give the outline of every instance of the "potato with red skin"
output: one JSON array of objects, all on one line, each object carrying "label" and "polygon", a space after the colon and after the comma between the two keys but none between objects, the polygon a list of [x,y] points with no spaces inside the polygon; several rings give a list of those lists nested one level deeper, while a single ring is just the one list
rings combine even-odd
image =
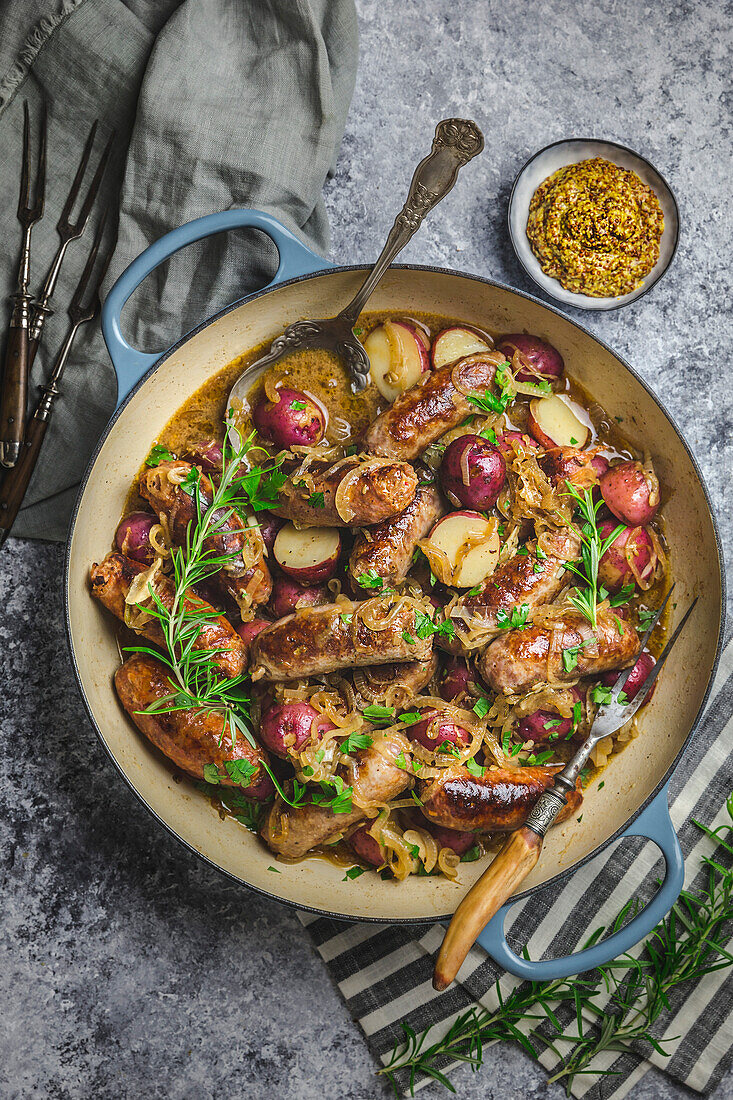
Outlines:
[{"label": "potato with red skin", "polygon": [[325,584],[305,586],[287,575],[278,575],[273,578],[273,588],[269,606],[276,619],[282,618],[299,608],[318,606],[329,603],[332,599],[332,595]]},{"label": "potato with red skin", "polygon": [[272,624],[267,620],[255,618],[247,622],[240,623],[236,630],[248,650],[252,641],[262,630]]},{"label": "potato with red skin", "polygon": [[536,383],[543,381],[550,383],[556,382],[562,377],[564,370],[564,361],[561,355],[551,344],[534,335],[514,333],[503,336],[496,344],[496,349],[505,355],[511,363],[515,352],[519,352],[518,361],[526,360],[528,365],[521,365],[515,374],[516,381]]},{"label": "potato with red skin", "polygon": [[[625,585],[632,584],[644,590],[650,587],[655,575],[658,558],[652,538],[644,527],[625,527],[616,537],[600,559],[598,571],[599,582],[612,594],[619,592]],[[598,524],[599,535],[604,542],[620,524],[615,520],[605,520]]]},{"label": "potato with red skin", "polygon": [[194,442],[188,446],[181,458],[199,467],[203,472],[209,476],[221,474],[223,467],[223,454],[221,446],[213,439]]},{"label": "potato with red skin", "polygon": [[476,834],[470,831],[458,830],[445,827],[431,821],[417,809],[413,811],[407,811],[407,816],[412,827],[422,829],[429,833],[435,840],[439,849],[448,848],[454,851],[460,856],[464,855],[476,842]]},{"label": "potato with red skin", "polygon": [[[477,435],[468,434],[453,440],[445,450],[440,469],[440,478],[443,490],[454,505],[486,512],[494,506],[506,480],[506,463],[500,450],[488,441]],[[464,465],[467,473],[468,484],[464,477]]]},{"label": "potato with red skin", "polygon": [[136,511],[129,514],[122,519],[117,528],[115,535],[115,544],[118,550],[127,557],[142,564],[151,565],[155,557],[155,552],[150,542],[150,533],[153,527],[159,524],[159,518],[153,514],[140,511]]},{"label": "potato with red skin", "polygon": [[331,722],[306,702],[291,702],[271,705],[263,714],[260,721],[259,738],[263,745],[280,758],[288,758],[290,751],[298,752],[312,740],[320,740],[323,733],[335,728]]},{"label": "potato with red skin", "polygon": [[[406,729],[407,735],[428,750],[435,751],[444,741],[452,745],[464,746],[470,742],[470,733],[446,716],[441,715],[435,710],[420,712],[426,716]],[[434,722],[437,716],[439,721]]]},{"label": "potato with red skin", "polygon": [[609,468],[609,462],[604,456],[582,451],[572,447],[552,447],[539,460],[540,467],[556,487],[566,488],[565,483],[567,481],[581,489],[592,487]]},{"label": "potato with red skin", "polygon": [[640,462],[628,460],[609,468],[600,480],[600,488],[604,501],[612,513],[622,522],[630,526],[646,526],[655,517],[660,505],[659,487],[655,477],[649,475]]},{"label": "potato with red skin", "polygon": [[309,395],[301,391],[285,387],[278,387],[279,400],[275,403],[264,398],[254,407],[252,418],[257,431],[261,437],[282,448],[288,448],[294,446],[311,446],[320,442],[325,433],[326,419],[323,408]]},{"label": "potato with red skin", "polygon": [[439,693],[444,700],[451,702],[460,697],[462,698],[471,697],[470,687],[480,689],[480,684],[477,676],[473,668],[464,658],[456,656],[449,656],[444,659],[444,670],[439,683]]},{"label": "potato with red skin", "polygon": [[[623,690],[629,703],[633,700],[645,683],[656,662],[650,653],[643,651],[630,671]],[[612,687],[620,675],[619,671],[611,671],[603,674],[600,678],[600,682],[608,687]],[[651,690],[646,702],[652,697],[656,684]]]},{"label": "potato with red skin", "polygon": [[337,573],[342,546],[341,529],[328,527],[313,527],[301,528],[287,522],[277,533],[273,546],[273,557],[282,572],[303,586],[313,585],[330,580]]},{"label": "potato with red skin", "polygon": [[261,511],[256,513],[256,521],[259,527],[259,531],[265,545],[268,555],[272,554],[275,539],[279,531],[284,525],[286,521],[283,519],[274,515],[268,511]]},{"label": "potato with red skin", "polygon": [[511,461],[515,456],[515,451],[511,444],[513,442],[519,444],[526,451],[535,453],[538,449],[538,444],[528,434],[513,430],[509,430],[502,433],[497,434],[496,441],[496,446],[501,452],[506,457]]},{"label": "potato with red skin", "polygon": [[[521,742],[532,741],[536,746],[545,743],[567,739],[574,727],[574,717],[564,717],[557,711],[544,709],[533,712],[520,720],[515,732],[516,740]],[[585,702],[587,688],[574,687],[570,689],[574,703]],[[581,741],[585,739],[585,733],[581,730],[579,721],[577,729],[570,740]]]},{"label": "potato with red skin", "polygon": [[361,861],[375,867],[379,867],[386,861],[379,844],[369,832],[373,822],[370,821],[362,825],[347,839],[347,843]]}]

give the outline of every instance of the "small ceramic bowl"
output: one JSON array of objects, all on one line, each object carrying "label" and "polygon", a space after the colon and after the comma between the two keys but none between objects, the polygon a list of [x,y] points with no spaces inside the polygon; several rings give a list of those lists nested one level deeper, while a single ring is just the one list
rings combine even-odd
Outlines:
[{"label": "small ceramic bowl", "polygon": [[[679,235],[679,215],[677,203],[671,188],[649,161],[625,146],[609,141],[578,138],[558,141],[538,151],[527,162],[516,177],[509,200],[508,219],[509,232],[517,257],[527,273],[546,294],[562,304],[588,310],[612,310],[634,302],[649,291],[667,270],[675,254]],[[655,191],[663,210],[664,226],[658,262],[639,287],[624,296],[596,298],[567,290],[555,279],[545,274],[531,249],[526,232],[530,201],[538,186],[559,168],[594,157],[601,157],[635,173]]]}]

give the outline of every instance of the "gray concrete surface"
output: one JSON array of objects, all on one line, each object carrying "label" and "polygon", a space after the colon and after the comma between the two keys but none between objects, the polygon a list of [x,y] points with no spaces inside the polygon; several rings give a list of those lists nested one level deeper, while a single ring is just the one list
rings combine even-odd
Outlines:
[{"label": "gray concrete surface", "polygon": [[[362,1036],[350,1019],[293,913],[227,884],[158,829],[115,773],[97,742],[75,690],[61,620],[62,547],[11,541],[0,555],[2,698],[0,845],[2,896],[0,903],[0,1094],[4,1097],[271,1097],[277,1100],[369,1099],[387,1096]],[[485,132],[487,149],[405,252],[405,259],[464,269],[532,290],[508,243],[504,217],[513,175],[534,150],[560,137],[577,135],[614,138],[649,156],[675,188],[681,209],[682,241],[672,270],[646,298],[619,313],[577,315],[632,362],[676,416],[705,472],[727,544],[731,534],[731,366],[730,9],[724,1],[640,4],[625,0],[550,0],[539,5],[515,0],[360,0],[361,58],[357,87],[335,178],[326,185],[335,259],[350,263],[374,257],[400,204],[413,166],[427,148],[436,119],[452,114],[476,117]],[[564,1096],[517,1048],[494,1047],[481,1074],[460,1073],[453,1078],[461,1099]],[[636,1100],[677,1100],[692,1093],[654,1073],[633,1092]],[[733,1099],[733,1076],[715,1091],[715,1100]]]}]

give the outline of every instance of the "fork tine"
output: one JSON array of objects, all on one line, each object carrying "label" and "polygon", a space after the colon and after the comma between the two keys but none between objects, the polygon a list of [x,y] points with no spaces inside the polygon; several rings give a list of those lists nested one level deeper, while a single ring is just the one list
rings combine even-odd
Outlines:
[{"label": "fork tine", "polygon": [[98,192],[111,152],[115,135],[113,130],[101,156],[95,173],[83,204],[77,224],[82,232],[85,227]]},{"label": "fork tine", "polygon": [[79,165],[71,186],[67,199],[63,208],[57,225],[57,229],[65,228],[69,222],[71,214],[91,153],[99,121],[95,120],[92,126],[85,145]]},{"label": "fork tine", "polygon": [[34,212],[36,219],[40,219],[43,213],[45,201],[46,163],[47,129],[47,106],[44,98],[42,104],[39,143],[39,155],[36,179],[36,185],[34,197]]},{"label": "fork tine", "polygon": [[90,302],[86,306],[83,300],[95,263],[100,246],[106,222],[107,210],[102,213],[95,235],[94,240],[68,310],[68,314],[72,321],[76,323],[92,319],[99,307],[99,295],[98,290],[107,268],[111,254],[110,250],[99,273]]},{"label": "fork tine", "polygon": [[642,686],[639,691],[638,696],[632,701],[636,703],[636,698],[641,695],[641,703],[646,698],[670,652],[695,607],[699,597],[695,598],[686,612],[670,638],[667,642]]},{"label": "fork tine", "polygon": [[19,200],[18,205],[18,217],[22,218],[29,205],[30,167],[30,158],[31,154],[30,143],[30,123],[28,102],[25,99],[24,104],[23,147],[23,154]]}]

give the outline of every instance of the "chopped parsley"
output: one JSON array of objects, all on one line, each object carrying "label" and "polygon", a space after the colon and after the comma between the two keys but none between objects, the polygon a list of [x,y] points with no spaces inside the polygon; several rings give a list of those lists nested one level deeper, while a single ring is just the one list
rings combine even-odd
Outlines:
[{"label": "chopped parsley", "polygon": [[282,872],[277,868],[271,865],[267,868],[269,872],[280,873]]},{"label": "chopped parsley", "polygon": [[308,502],[312,507],[321,508],[325,507],[324,492],[314,492],[309,496]]},{"label": "chopped parsley", "polygon": [[537,754],[529,754],[522,762],[522,766],[538,766],[544,764],[553,757],[553,749],[549,749]]},{"label": "chopped parsley", "polygon": [[433,635],[442,635],[451,640],[455,635],[455,628],[452,620],[447,619],[437,623],[427,614],[419,610],[415,612],[415,632],[418,638],[425,639]]},{"label": "chopped parsley", "polygon": [[290,404],[290,410],[301,411],[306,410],[307,406],[306,402],[301,401],[297,400],[293,400]]},{"label": "chopped parsley", "polygon": [[490,706],[488,699],[482,696],[476,702],[473,707],[473,711],[479,718],[483,718],[488,713]]},{"label": "chopped parsley", "polygon": [[634,595],[636,588],[635,583],[630,583],[630,584],[623,586],[618,593],[609,599],[609,605],[612,607],[617,607],[626,604]]},{"label": "chopped parsley", "polygon": [[472,775],[479,778],[484,776],[487,769],[479,765],[474,758],[469,758],[466,762],[466,770]]},{"label": "chopped parsley", "polygon": [[595,684],[591,690],[591,700],[597,705],[602,706],[607,705],[612,701],[613,695],[612,688],[602,684]]},{"label": "chopped parsley", "polygon": [[359,866],[353,866],[347,870],[342,881],[347,881],[356,879],[365,873],[365,869]]},{"label": "chopped parsley", "polygon": [[598,788],[596,789],[601,790],[605,785],[605,781],[601,781],[598,785]]},{"label": "chopped parsley", "polygon": [[580,650],[597,641],[594,636],[575,646],[569,647],[562,651],[562,658],[563,666],[566,672],[570,672],[574,670],[578,663],[578,657]]},{"label": "chopped parsley", "polygon": [[461,856],[460,861],[463,862],[473,862],[481,858],[482,852],[480,847],[478,844],[474,844],[471,848]]},{"label": "chopped parsley", "polygon": [[373,739],[370,735],[361,733],[350,733],[340,745],[340,751],[348,755],[359,750],[371,747],[373,744]]},{"label": "chopped parsley", "polygon": [[412,636],[407,630],[402,630],[402,636],[403,640],[408,644],[412,645],[416,644],[415,640]]},{"label": "chopped parsley", "polygon": [[259,769],[247,760],[237,759],[238,760],[225,761],[221,769],[214,763],[205,764],[203,769],[204,779],[207,783],[218,785],[222,779],[228,778],[238,786],[245,788],[250,786]]},{"label": "chopped parsley", "polygon": [[162,461],[174,461],[174,455],[164,446],[160,444],[154,444],[144,463],[149,467],[157,467]]},{"label": "chopped parsley", "polygon": [[357,582],[361,587],[371,589],[382,589],[384,583],[382,579],[374,569],[370,568],[365,572],[361,574],[357,577]]},{"label": "chopped parsley", "polygon": [[421,713],[418,710],[406,712],[400,715],[398,720],[403,723],[410,725],[419,721],[422,717]]},{"label": "chopped parsley", "polygon": [[394,717],[395,713],[395,708],[375,704],[366,707],[362,712],[363,717],[371,721],[386,721]]},{"label": "chopped parsley", "polygon": [[351,812],[352,806],[353,787],[345,785],[343,778],[335,774],[331,781],[319,781],[320,790],[314,790],[312,794],[312,804],[331,809],[334,814]]},{"label": "chopped parsley", "polygon": [[497,612],[496,621],[497,627],[502,630],[517,629],[523,629],[527,625],[527,620],[529,612],[529,605],[525,603],[520,607],[516,606],[512,608],[510,614],[507,614],[506,610],[501,609]]}]

